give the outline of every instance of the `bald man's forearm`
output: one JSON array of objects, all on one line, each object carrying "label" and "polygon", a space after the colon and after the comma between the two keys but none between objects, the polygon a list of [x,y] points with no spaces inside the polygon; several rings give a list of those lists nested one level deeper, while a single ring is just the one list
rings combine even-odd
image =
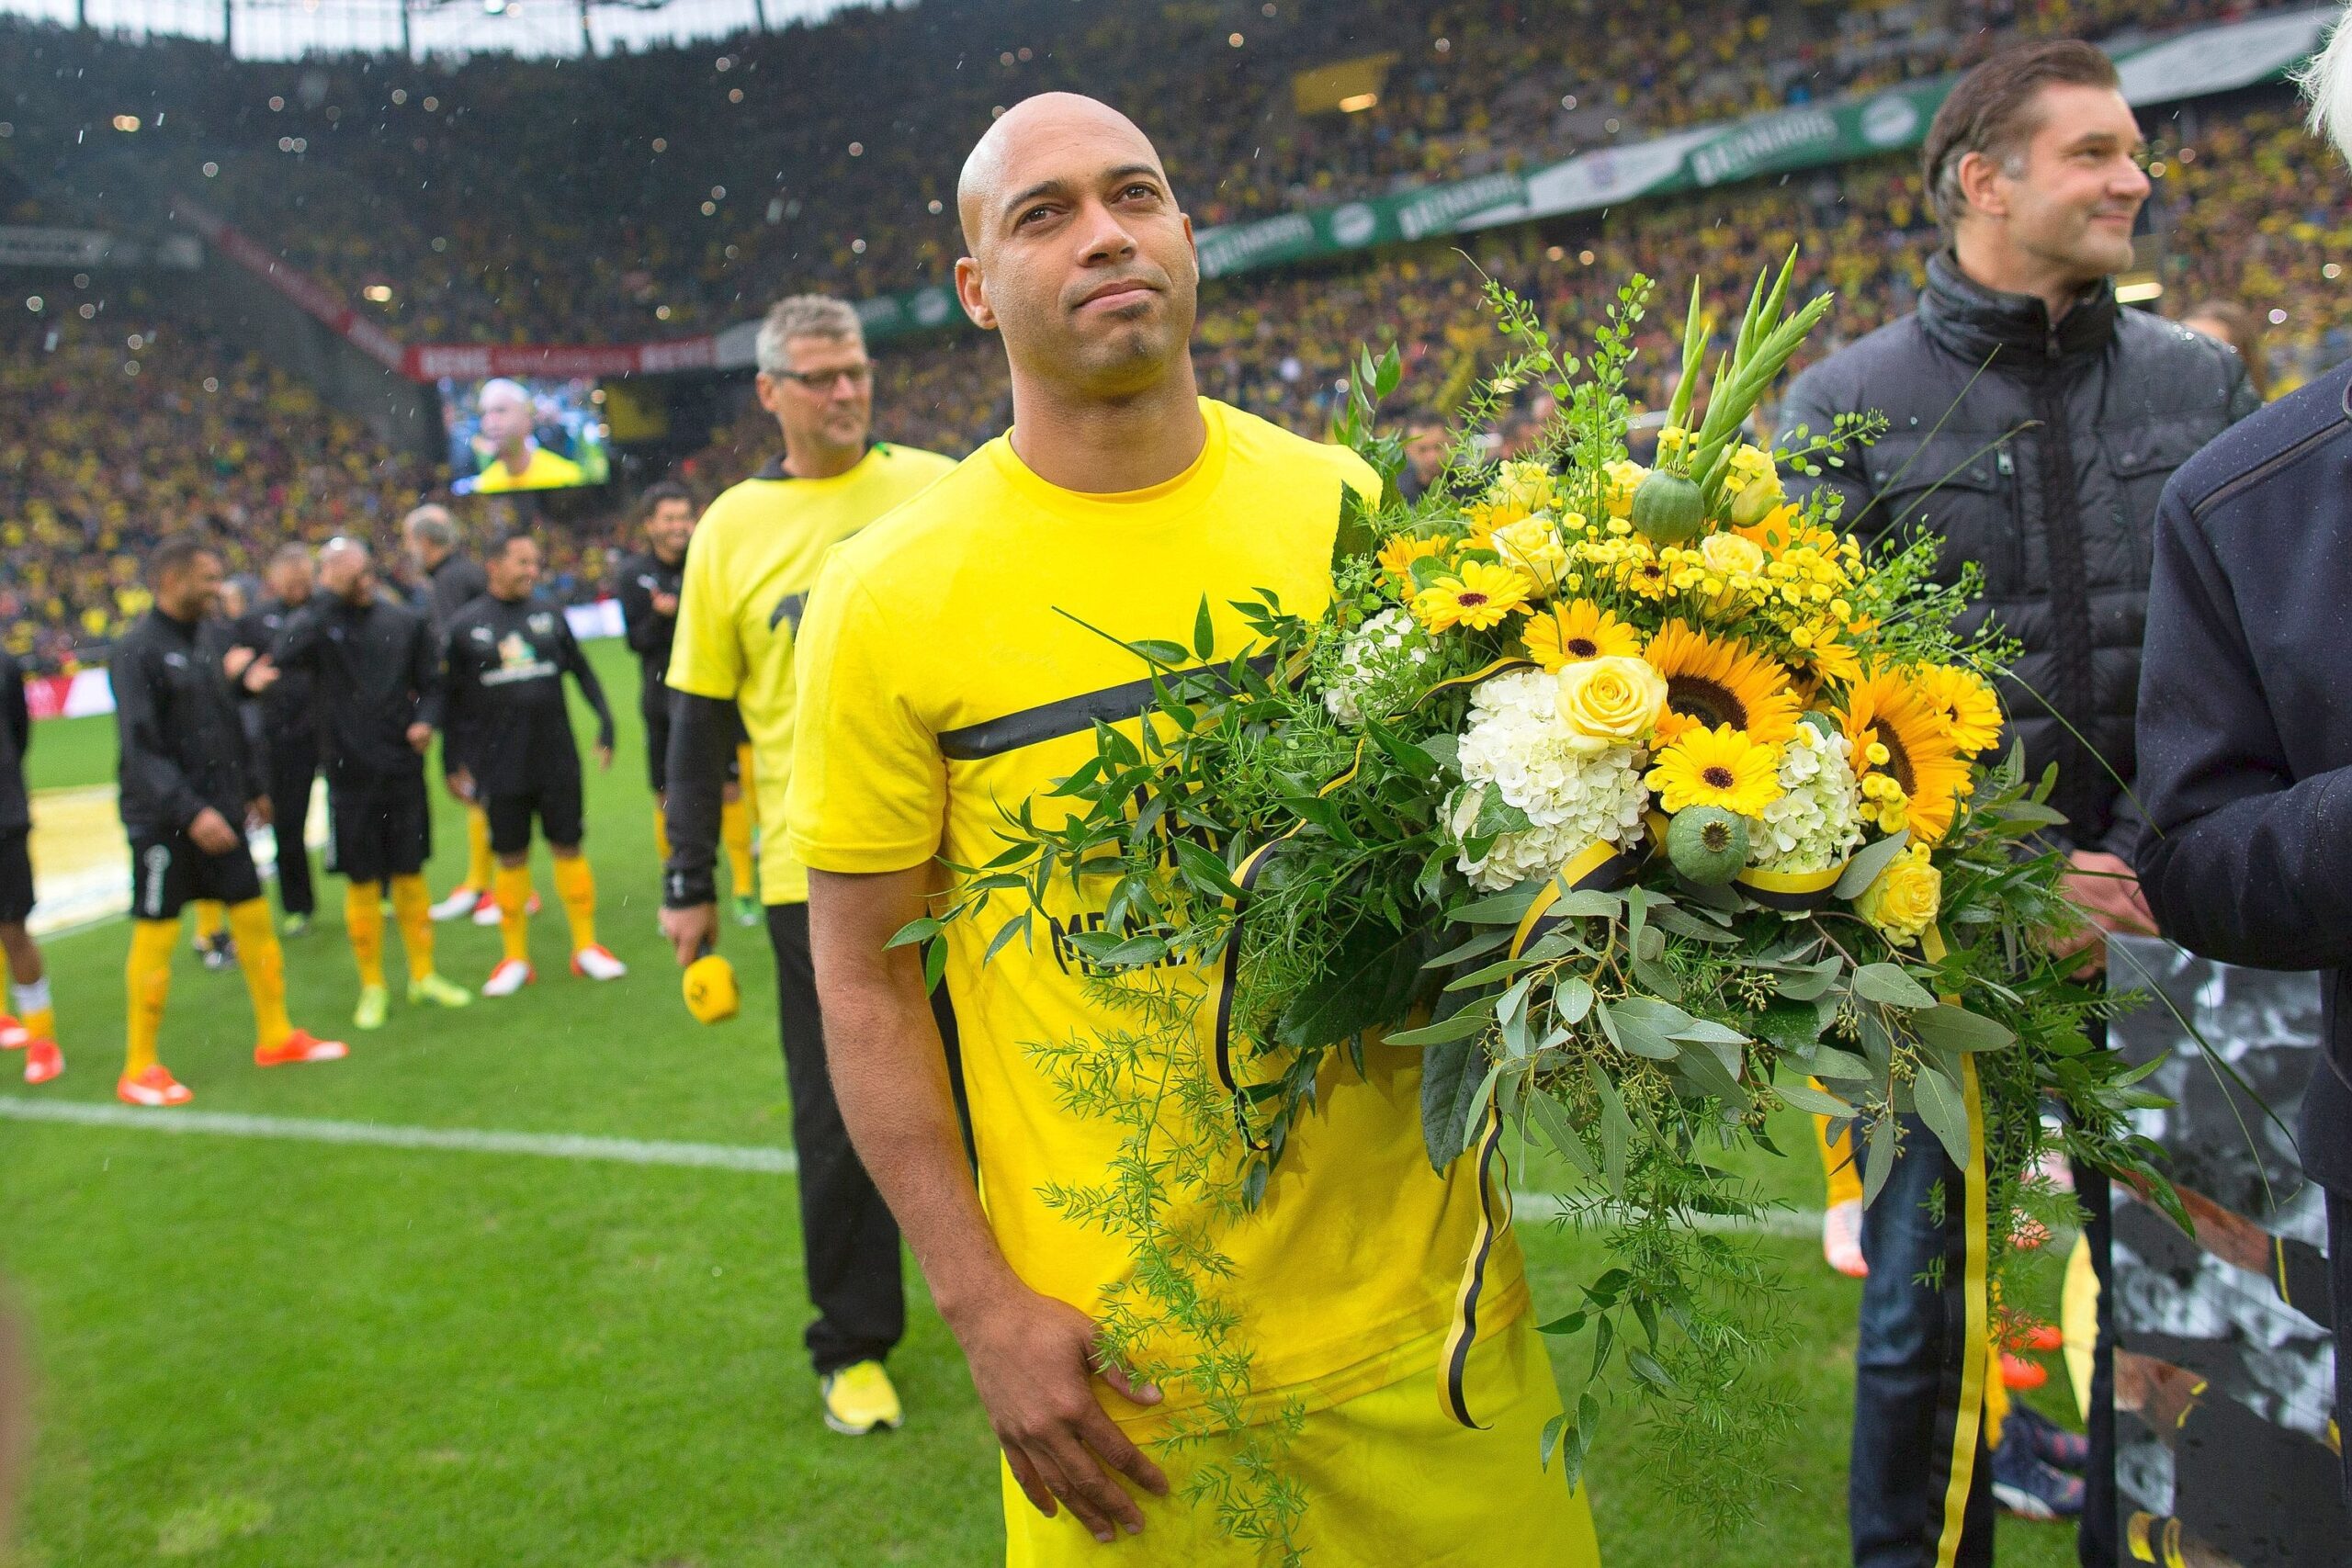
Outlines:
[{"label": "bald man's forearm", "polygon": [[876,877],[810,872],[811,944],[834,1094],[856,1151],[897,1219],[951,1328],[961,1316],[1023,1287],[989,1230],[967,1159],[941,1038],[923,982],[919,947],[885,948],[899,928],[922,915],[928,872],[918,870]]}]

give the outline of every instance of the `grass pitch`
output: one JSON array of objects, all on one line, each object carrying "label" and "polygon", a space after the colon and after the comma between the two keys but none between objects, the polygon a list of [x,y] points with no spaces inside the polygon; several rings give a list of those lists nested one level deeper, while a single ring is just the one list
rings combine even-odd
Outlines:
[{"label": "grass pitch", "polygon": [[[847,1441],[822,1429],[798,1335],[807,1319],[788,1176],[0,1121],[0,1265],[32,1330],[40,1425],[14,1562],[20,1568],[152,1563],[718,1568],[722,1565],[988,1564],[1002,1556],[993,1446],[952,1341],[915,1286],[910,1338],[891,1361],[911,1416],[900,1434]],[[688,1020],[655,925],[658,886],[628,656],[608,642],[591,646],[623,727],[614,772],[588,774],[589,854],[599,879],[601,936],[633,972],[606,987],[573,978],[543,857],[533,948],[540,980],[518,998],[451,1013],[401,1008],[344,1064],[257,1073],[241,978],[178,961],[163,1050],[204,1111],[784,1147],[789,1134],[763,931],[727,929],[745,992],[740,1019],[707,1030]],[[1610,1568],[1828,1568],[1846,1561],[1843,1501],[1856,1285],[1828,1272],[1810,1239],[1770,1240],[1804,1332],[1778,1366],[1804,1413],[1757,1525],[1725,1544],[1697,1536],[1654,1479],[1658,1458],[1634,1428],[1614,1429],[1593,1461],[1592,1492]],[[117,922],[48,945],[68,1074],[40,1091],[0,1077],[0,1094],[108,1103],[119,1063],[126,926]],[[341,924],[342,882],[323,878],[320,923],[287,946],[295,1020],[322,1034],[344,1035],[356,986]],[[113,770],[110,720],[45,722],[31,754],[37,788],[104,781]],[[1593,1248],[1552,1228],[1522,1226],[1540,1303],[1558,1304],[1593,1268]],[[495,931],[437,927],[442,971],[477,986],[498,955]],[[2073,1562],[2071,1530],[2004,1523],[2001,1561],[2030,1568]],[[463,826],[436,787],[435,893],[462,871]],[[1796,1208],[1819,1206],[1818,1178],[1801,1135],[1772,1185]]]}]

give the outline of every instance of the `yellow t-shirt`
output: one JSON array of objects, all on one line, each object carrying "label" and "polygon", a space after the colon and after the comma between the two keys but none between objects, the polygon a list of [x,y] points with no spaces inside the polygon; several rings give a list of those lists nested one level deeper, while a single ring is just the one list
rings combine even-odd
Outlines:
[{"label": "yellow t-shirt", "polygon": [[495,458],[475,478],[474,493],[487,494],[517,491],[563,488],[580,485],[583,471],[576,462],[533,443],[529,459],[521,474],[513,473],[501,458]]},{"label": "yellow t-shirt", "polygon": [[[786,826],[793,852],[811,867],[847,874],[908,870],[933,858],[978,866],[1002,851],[1001,814],[1027,802],[1045,824],[1069,808],[1044,792],[1094,754],[1094,717],[1133,728],[1150,699],[1137,659],[1102,637],[1189,640],[1203,595],[1210,602],[1220,662],[1247,649],[1252,636],[1229,602],[1271,588],[1286,609],[1311,616],[1329,600],[1329,562],[1344,484],[1373,494],[1375,477],[1352,453],[1307,442],[1250,414],[1204,400],[1209,440],[1191,469],[1154,489],[1115,496],[1081,495],[1045,483],[999,437],[921,497],[834,552],[802,635],[807,677],[827,698],[800,728]],[[1363,1082],[1334,1055],[1317,1109],[1296,1128],[1260,1209],[1216,1233],[1238,1273],[1222,1292],[1239,1308],[1258,1397],[1294,1390],[1313,1408],[1341,1402],[1402,1376],[1388,1352],[1442,1325],[1478,1221],[1478,1188],[1464,1161],[1442,1177],[1430,1169],[1419,1122],[1419,1053],[1373,1045]],[[1113,1122],[1067,1111],[1030,1050],[1122,1026],[1121,1015],[1095,999],[1058,932],[1099,923],[1102,886],[1078,893],[1058,878],[1054,926],[981,962],[997,920],[953,925],[946,977],[958,1021],[983,1192],[994,1235],[1029,1286],[1090,1311],[1132,1267],[1126,1241],[1059,1216],[1040,1194],[1046,1184],[1102,1182],[1121,1138]],[[1482,1332],[1506,1327],[1526,1306],[1519,1255],[1506,1237],[1492,1262]],[[1113,1413],[1148,1433],[1158,1422],[1114,1400]],[[1200,1010],[1197,1045],[1208,1052],[1215,1008]],[[1203,976],[1161,975],[1199,987]]]},{"label": "yellow t-shirt", "polygon": [[752,750],[754,795],[772,822],[761,843],[760,888],[767,904],[806,902],[808,875],[773,824],[780,816],[791,772],[797,697],[793,644],[808,596],[825,555],[833,546],[909,499],[956,467],[952,459],[917,449],[877,444],[848,472],[826,479],[795,479],[777,462],[719,495],[703,515],[689,543],[666,684],[676,690],[738,704]]}]

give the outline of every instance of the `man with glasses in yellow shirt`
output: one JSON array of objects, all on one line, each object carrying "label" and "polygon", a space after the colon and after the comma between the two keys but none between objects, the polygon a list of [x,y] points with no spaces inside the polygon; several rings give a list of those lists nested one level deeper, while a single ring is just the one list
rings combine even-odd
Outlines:
[{"label": "man with glasses in yellow shirt", "polygon": [[[1152,700],[1136,659],[1109,639],[1162,637],[1209,604],[1219,665],[1251,641],[1234,602],[1271,588],[1293,614],[1320,610],[1344,491],[1376,492],[1367,464],[1198,395],[1188,347],[1199,275],[1192,234],[1152,145],[1127,118],[1089,98],[1048,93],[999,118],[965,165],[958,206],[969,254],[957,264],[959,297],[972,321],[1004,337],[1015,423],[931,490],[834,552],[802,628],[802,672],[822,698],[800,726],[786,818],[790,850],[811,869],[812,931],[836,1094],[858,1147],[898,1217],[967,1360],[1002,1450],[1009,1562],[1016,1568],[1084,1561],[1124,1529],[1130,1564],[1254,1560],[1181,1490],[1239,1438],[1148,1455],[1177,1418],[1202,1416],[1198,1389],[1139,1387],[1104,1358],[1096,1319],[1135,1269],[1125,1241],[1065,1212],[1053,1196],[1106,1179],[1123,1129],[1069,1109],[1032,1053],[1136,1026],[1056,941],[1013,942],[986,959],[987,931],[952,925],[944,974],[961,1027],[979,1181],[967,1169],[915,946],[888,947],[938,885],[938,862],[981,866],[1001,852],[1007,813],[1060,818],[1054,785],[1094,755],[1096,723],[1133,727]],[[1261,1420],[1291,1404],[1306,1414],[1279,1466],[1310,1498],[1293,1545],[1326,1566],[1446,1562],[1586,1568],[1599,1561],[1587,1503],[1539,1462],[1540,1432],[1561,1406],[1509,1233],[1496,1248],[1466,1382],[1486,1429],[1457,1427],[1441,1412],[1438,1369],[1454,1288],[1478,1227],[1481,1194],[1468,1161],[1432,1173],[1419,1127],[1419,1053],[1370,1043],[1363,1080],[1338,1066],[1258,1209],[1211,1232],[1233,1268],[1216,1293],[1238,1313]],[[1057,932],[1100,922],[1106,888],[1058,885]],[[1164,1221],[1183,1232],[1207,1217],[1180,1207]],[[1206,985],[1200,973],[1167,973],[1165,986]]]},{"label": "man with glasses in yellow shirt", "polygon": [[[783,455],[711,502],[687,545],[666,675],[672,699],[665,819],[670,844],[662,921],[684,964],[717,942],[714,866],[739,716],[752,756],[744,790],[772,814],[782,806],[791,770],[796,720],[824,695],[796,682],[795,638],[820,565],[831,547],[933,483],[955,465],[943,456],[872,441],[872,370],[855,310],[838,299],[802,295],[777,303],[758,333],[756,393],[783,434]],[[806,1275],[818,1316],[805,1333],[829,1427],[850,1437],[899,1426],[903,1413],[882,1362],[904,1332],[904,1297],[899,1230],[844,1131],[828,1075],[808,935],[808,877],[773,821],[761,840],[758,884],[777,968],[779,1021],[790,1089]]]}]

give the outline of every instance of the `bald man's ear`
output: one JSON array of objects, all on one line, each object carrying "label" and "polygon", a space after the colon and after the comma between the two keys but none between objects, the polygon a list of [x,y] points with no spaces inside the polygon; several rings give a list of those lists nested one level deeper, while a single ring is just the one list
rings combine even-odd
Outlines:
[{"label": "bald man's ear", "polygon": [[998,321],[987,298],[985,283],[978,263],[972,256],[958,258],[956,267],[956,287],[959,300],[968,319],[982,331],[998,331]]}]

